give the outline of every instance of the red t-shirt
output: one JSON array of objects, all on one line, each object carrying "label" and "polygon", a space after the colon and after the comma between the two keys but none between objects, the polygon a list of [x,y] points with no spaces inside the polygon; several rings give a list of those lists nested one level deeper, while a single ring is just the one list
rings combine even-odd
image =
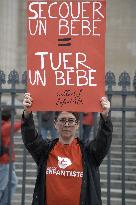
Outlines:
[{"label": "red t-shirt", "polygon": [[[2,144],[7,147],[10,148],[11,134],[11,122],[9,121],[2,121],[1,133],[2,139]],[[0,156],[0,164],[6,164],[10,162],[10,157],[9,153],[5,153],[1,158]],[[13,129],[14,133],[18,131],[21,127],[21,123],[20,121],[16,121],[15,123],[14,121]],[[15,161],[15,157],[14,146],[13,144],[12,157],[12,161]]]},{"label": "red t-shirt", "polygon": [[70,145],[65,145],[58,142],[54,147],[49,155],[49,157],[47,162],[46,177],[46,201],[47,205],[55,205],[53,204],[60,205],[79,205],[80,203],[80,196],[81,188],[83,173],[82,161],[82,157],[79,144],[78,145],[77,139],[74,139]]},{"label": "red t-shirt", "polygon": [[88,125],[93,126],[94,122],[94,118],[93,120],[94,116],[92,112],[90,113],[84,113],[83,115],[82,124],[84,125]]}]

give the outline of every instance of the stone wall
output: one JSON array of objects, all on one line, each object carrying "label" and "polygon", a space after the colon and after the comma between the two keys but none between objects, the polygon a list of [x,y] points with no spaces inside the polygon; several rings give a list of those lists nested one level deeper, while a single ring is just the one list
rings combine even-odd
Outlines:
[{"label": "stone wall", "polygon": [[106,43],[106,68],[107,70],[111,70],[113,72],[118,76],[121,72],[126,71],[130,73],[131,77],[133,77],[135,72],[136,72],[136,11],[135,13],[136,7],[136,0],[107,0],[107,22]]},{"label": "stone wall", "polygon": [[[106,70],[110,70],[115,73],[117,77],[120,73],[124,71],[128,71],[132,77],[136,71],[136,36],[135,38],[136,32],[136,11],[135,13],[136,5],[136,0],[107,0],[107,21],[106,44]],[[14,0],[1,0],[0,3],[0,64],[0,68],[2,68],[8,72],[10,70],[14,68],[20,71],[25,70],[26,66],[26,41],[25,43],[26,37],[26,0],[20,0],[22,1]]]}]

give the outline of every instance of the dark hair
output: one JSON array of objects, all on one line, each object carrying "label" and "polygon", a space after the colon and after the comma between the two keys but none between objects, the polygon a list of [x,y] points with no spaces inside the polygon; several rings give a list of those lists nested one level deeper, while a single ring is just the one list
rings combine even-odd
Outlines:
[{"label": "dark hair", "polygon": [[[11,114],[12,108],[10,107],[4,107],[2,110],[2,120],[7,121],[11,119]],[[14,115],[16,113],[14,109],[13,112],[14,110]]]},{"label": "dark hair", "polygon": [[[67,112],[72,113],[75,117],[77,121],[77,123],[80,119],[80,113],[78,112],[66,111]],[[56,111],[55,114],[55,120],[57,120],[58,116],[64,111]]]}]

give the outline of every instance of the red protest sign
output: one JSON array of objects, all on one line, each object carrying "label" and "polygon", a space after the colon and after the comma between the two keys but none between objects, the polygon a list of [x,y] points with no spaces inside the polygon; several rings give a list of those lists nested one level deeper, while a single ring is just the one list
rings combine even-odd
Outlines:
[{"label": "red protest sign", "polygon": [[60,1],[53,1],[27,1],[27,62],[28,92],[30,92],[34,100],[32,110],[34,111],[51,110],[82,111],[86,112],[93,111],[97,112],[101,110],[99,99],[104,95],[105,86],[104,85],[104,78],[105,74],[104,70],[105,66],[105,25],[106,1],[70,1],[66,2]]}]

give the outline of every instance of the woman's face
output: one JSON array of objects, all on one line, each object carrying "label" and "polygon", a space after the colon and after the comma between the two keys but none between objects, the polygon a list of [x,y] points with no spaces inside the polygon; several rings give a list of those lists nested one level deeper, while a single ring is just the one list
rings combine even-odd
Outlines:
[{"label": "woman's face", "polygon": [[78,130],[79,124],[76,119],[74,115],[70,112],[61,112],[58,116],[57,120],[55,122],[55,127],[57,130],[60,138],[63,138],[63,140],[67,139],[65,140],[71,139],[71,137],[75,137],[76,132],[77,128]]}]

